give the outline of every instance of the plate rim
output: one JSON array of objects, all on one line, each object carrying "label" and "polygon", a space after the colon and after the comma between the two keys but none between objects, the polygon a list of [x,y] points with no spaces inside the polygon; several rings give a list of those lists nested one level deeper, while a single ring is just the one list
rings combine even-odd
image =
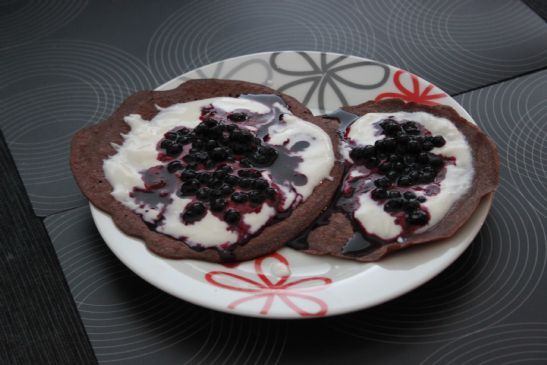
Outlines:
[{"label": "plate rim", "polygon": [[[93,220],[104,242],[119,260],[135,274],[150,284],[178,298],[200,306],[230,314],[267,319],[299,319],[320,318],[340,315],[370,308],[394,299],[415,289],[437,276],[460,257],[476,237],[486,220],[492,205],[494,193],[490,193],[483,197],[470,219],[457,231],[459,232],[466,226],[474,223],[470,232],[462,242],[454,246],[450,257],[430,269],[417,280],[413,281],[374,300],[361,300],[360,304],[344,305],[345,301],[340,301],[334,306],[330,306],[327,315],[320,317],[303,317],[294,312],[289,311],[281,313],[273,312],[263,315],[258,312],[243,308],[229,309],[224,301],[203,299],[204,295],[194,295],[191,290],[178,291],[160,280],[158,280],[159,276],[150,275],[128,257],[118,250],[116,245],[108,242],[108,233],[104,232],[106,227],[99,223],[103,219],[109,219],[112,226],[120,233],[130,239],[138,240],[153,261],[157,260],[167,264],[171,259],[161,257],[148,250],[141,239],[133,237],[127,235],[118,228],[107,213],[97,208],[90,201],[89,204]],[[163,83],[154,89],[158,91],[165,90],[173,84],[181,84],[181,79],[197,70],[213,66],[218,63],[269,55],[276,53],[291,52],[319,55],[324,54],[335,57],[344,56],[352,59],[370,61],[388,66],[392,70],[399,70],[407,71],[391,65],[364,57],[332,52],[296,50],[279,50],[259,52],[231,57],[212,62],[190,70]],[[456,104],[459,108],[458,112],[474,124],[476,123],[471,116],[458,102],[436,85],[432,84]],[[176,272],[190,281],[184,285],[194,284],[198,281],[178,271]],[[209,284],[203,280],[198,286],[202,287]],[[221,290],[210,285],[215,293]],[[429,82],[417,75],[416,75],[421,81]],[[314,256],[316,260],[321,260],[321,256]],[[477,219],[481,220],[479,224],[472,221]],[[374,265],[380,263],[368,263]],[[336,282],[332,282],[334,287]]]}]

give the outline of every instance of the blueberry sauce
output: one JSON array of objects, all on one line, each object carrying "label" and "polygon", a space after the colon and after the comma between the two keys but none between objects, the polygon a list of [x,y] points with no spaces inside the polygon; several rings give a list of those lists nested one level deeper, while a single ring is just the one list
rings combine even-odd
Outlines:
[{"label": "blueberry sauce", "polygon": [[[344,213],[352,225],[354,233],[342,249],[342,254],[349,256],[363,256],[388,243],[394,242],[400,237],[406,237],[428,223],[430,216],[426,207],[421,204],[440,192],[440,184],[446,173],[446,165],[455,163],[454,158],[448,158],[429,152],[435,147],[442,147],[446,142],[442,136],[434,136],[419,123],[412,121],[398,122],[392,118],[387,118],[376,124],[377,134],[382,137],[372,145],[358,145],[349,140],[348,136],[351,124],[360,117],[342,110],[338,110],[325,117],[338,119],[340,123],[338,130],[340,140],[348,144],[350,148],[349,155],[353,162],[346,161],[344,180],[331,205],[309,229],[287,245],[300,250],[308,248],[307,236],[313,230],[322,225],[328,224],[330,216],[337,212]],[[398,236],[386,240],[369,233],[352,215],[359,207],[359,197],[366,193],[389,214],[395,218],[395,222],[403,229]]]},{"label": "blueberry sauce", "polygon": [[[208,212],[227,223],[230,229],[239,235],[236,244],[226,244],[218,246],[218,252],[224,262],[234,260],[232,250],[238,244],[244,244],[251,236],[249,226],[242,221],[243,214],[258,213],[267,206],[272,207],[276,213],[262,229],[269,224],[287,218],[293,208],[284,209],[285,196],[279,186],[288,183],[298,187],[307,183],[307,177],[295,171],[303,159],[295,154],[309,147],[309,143],[304,141],[296,142],[292,147],[269,145],[268,128],[276,123],[283,123],[283,113],[273,105],[278,104],[286,110],[287,106],[280,97],[273,95],[241,95],[240,98],[258,101],[268,106],[271,112],[264,114],[252,113],[245,109],[227,112],[212,105],[202,108],[199,124],[194,128],[178,127],[166,132],[161,140],[157,142],[158,165],[141,172],[145,188],[134,188],[130,195],[142,209],[147,206],[157,208],[162,206],[154,223],[147,223],[152,230],[161,224],[165,207],[171,203],[173,194],[190,201],[180,215],[181,223],[192,224],[204,218]],[[191,247],[201,251],[205,248],[199,245]],[[265,179],[263,174],[270,175],[271,181]]]}]

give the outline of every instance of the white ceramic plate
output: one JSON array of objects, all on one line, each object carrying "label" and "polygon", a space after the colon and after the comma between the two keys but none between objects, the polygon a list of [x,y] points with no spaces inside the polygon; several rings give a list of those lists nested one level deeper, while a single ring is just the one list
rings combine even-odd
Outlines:
[{"label": "white ceramic plate", "polygon": [[[334,315],[371,307],[401,295],[417,287],[436,275],[457,259],[468,246],[481,228],[491,205],[492,195],[481,203],[471,218],[455,236],[442,242],[421,246],[398,252],[377,263],[359,263],[335,258],[311,256],[286,248],[266,257],[235,265],[225,265],[189,260],[171,260],[160,257],[148,251],[142,241],[128,236],[119,230],[107,214],[91,206],[92,215],[104,240],[117,257],[134,272],[153,285],[177,297],[208,308],[241,315],[274,318],[300,318]],[[308,52],[277,52],[255,54],[229,59],[202,67],[160,86],[158,90],[172,89],[189,78],[218,78],[244,80],[263,84],[287,93],[305,104],[317,114],[332,111],[345,104],[357,104],[367,100],[394,97],[431,104],[437,103],[450,105],[468,120],[473,120],[457,102],[433,85],[405,71],[367,59],[330,53]]]}]

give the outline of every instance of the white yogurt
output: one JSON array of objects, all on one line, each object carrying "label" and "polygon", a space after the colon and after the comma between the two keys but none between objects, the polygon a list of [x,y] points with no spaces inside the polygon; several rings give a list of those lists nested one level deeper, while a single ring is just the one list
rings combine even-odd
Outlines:
[{"label": "white yogurt", "polygon": [[[425,112],[399,112],[395,113],[369,113],[358,119],[351,126],[347,137],[354,143],[364,145],[373,145],[375,141],[384,138],[375,124],[388,117],[400,122],[406,120],[414,121],[421,124],[434,135],[442,135],[447,143],[441,148],[435,148],[430,152],[448,157],[454,157],[456,161],[455,165],[446,164],[446,175],[440,184],[440,192],[436,195],[427,197],[427,201],[421,204],[428,209],[431,217],[427,225],[423,226],[415,232],[419,233],[425,231],[437,224],[448,212],[452,205],[464,194],[470,189],[474,174],[471,151],[464,135],[447,118],[441,118]],[[359,197],[360,207],[354,212],[354,216],[367,232],[386,240],[397,237],[402,232],[402,227],[396,224],[393,216],[383,210],[382,206],[370,198],[370,191]],[[350,148],[349,144],[345,144],[340,148],[345,159],[351,162],[349,155]]]},{"label": "white yogurt", "polygon": [[[165,108],[158,107],[159,113],[148,121],[136,114],[127,115],[124,119],[131,129],[127,134],[123,135],[124,140],[121,145],[113,145],[117,152],[104,161],[103,166],[105,176],[113,188],[112,195],[125,206],[141,215],[145,221],[156,224],[157,231],[177,238],[182,238],[191,245],[201,245],[205,247],[215,247],[236,242],[238,238],[237,233],[224,222],[209,212],[204,218],[191,224],[186,224],[181,221],[180,214],[191,200],[179,197],[175,194],[171,195],[172,203],[165,207],[164,219],[157,221],[163,206],[154,207],[147,205],[140,206],[130,195],[134,188],[145,188],[140,172],[154,166],[162,164],[157,158],[156,144],[162,139],[165,133],[177,127],[195,128],[200,122],[199,118],[203,107],[212,105],[227,112],[242,110],[260,114],[272,113],[270,107],[257,101],[241,98],[220,97],[175,104]],[[280,188],[285,197],[284,208],[293,207],[308,197],[324,178],[328,178],[334,163],[334,154],[329,136],[320,127],[289,114],[285,114],[283,120],[268,129],[270,139],[268,143],[274,145],[282,145],[288,140],[287,148],[302,140],[311,143],[308,148],[294,153],[303,159],[297,168],[297,172],[307,175],[307,183],[301,186],[294,186],[288,182],[281,184]],[[249,233],[252,234],[260,230],[276,213],[275,209],[264,203],[258,213],[247,213],[242,216],[242,221],[249,226]],[[276,103],[273,107],[284,113],[289,112],[281,105]],[[270,179],[267,172],[265,178]]]}]

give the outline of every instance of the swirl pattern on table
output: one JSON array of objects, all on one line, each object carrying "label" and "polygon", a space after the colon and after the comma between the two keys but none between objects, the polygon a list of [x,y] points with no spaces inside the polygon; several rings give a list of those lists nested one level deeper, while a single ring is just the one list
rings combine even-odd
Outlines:
[{"label": "swirl pattern on table", "polygon": [[547,322],[530,322],[528,323],[512,323],[490,327],[482,331],[475,332],[447,344],[440,348],[420,364],[426,365],[485,364],[497,365],[502,364],[547,364]]},{"label": "swirl pattern on table", "polygon": [[88,207],[84,207],[46,218],[46,224],[72,293],[97,357],[100,363],[127,362],[145,358],[149,360],[159,356],[160,361],[173,361],[184,364],[224,364],[247,363],[274,364],[278,362],[286,340],[286,323],[247,318],[243,319],[210,311],[179,300],[147,284],[122,265],[108,249],[93,226]]},{"label": "swirl pattern on table", "polygon": [[[4,56],[4,71],[0,76],[0,91],[3,115],[0,125],[16,162],[37,214],[44,215],[82,205],[85,202],[74,182],[67,162],[71,139],[74,132],[84,126],[95,123],[109,116],[124,98],[137,90],[149,88],[156,83],[146,66],[132,56],[118,49],[102,44],[88,42],[62,41],[48,42],[32,47],[24,47]],[[35,85],[21,90],[18,85],[33,80]]]},{"label": "swirl pattern on table", "polygon": [[[536,290],[545,270],[547,262],[546,242],[547,234],[542,224],[542,218],[510,185],[502,184],[496,195],[495,201],[485,225],[468,250],[445,271],[425,285],[404,296],[380,306],[351,315],[335,318],[329,324],[332,329],[358,338],[391,343],[430,343],[447,341],[500,322],[519,309]],[[527,227],[526,232],[521,227]]]},{"label": "swirl pattern on table", "polygon": [[44,37],[61,28],[76,18],[85,8],[88,2],[87,0],[60,0],[53,2],[47,2],[35,0],[14,0],[0,2],[0,52],[4,52],[29,43],[33,41]]},{"label": "swirl pattern on table", "polygon": [[545,218],[547,214],[547,186],[545,182],[547,178],[547,125],[544,120],[547,113],[547,104],[544,99],[547,92],[547,71],[542,71],[529,76],[520,78],[501,84],[462,95],[456,98],[471,114],[478,116],[477,122],[497,143],[501,159],[506,167],[506,184],[511,184],[522,199],[526,199],[536,211]]}]

